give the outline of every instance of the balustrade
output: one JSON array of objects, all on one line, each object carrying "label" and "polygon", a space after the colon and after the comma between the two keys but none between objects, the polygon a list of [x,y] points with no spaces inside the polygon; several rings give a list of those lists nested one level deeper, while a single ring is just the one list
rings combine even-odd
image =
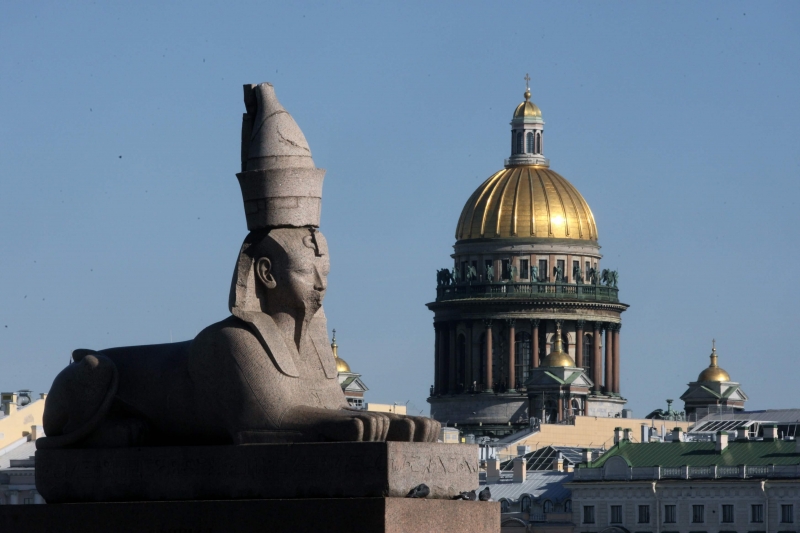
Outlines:
[{"label": "balustrade", "polygon": [[446,285],[440,285],[437,289],[437,301],[473,298],[541,298],[545,299],[558,298],[599,301],[618,302],[618,288],[614,287],[599,285],[558,283],[484,282],[469,281]]}]

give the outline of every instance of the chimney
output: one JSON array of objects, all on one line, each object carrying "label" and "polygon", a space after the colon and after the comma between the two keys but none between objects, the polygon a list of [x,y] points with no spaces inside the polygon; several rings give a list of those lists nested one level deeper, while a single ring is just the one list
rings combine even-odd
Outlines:
[{"label": "chimney", "polygon": [[40,398],[40,399],[45,400],[48,394],[46,393],[41,393],[39,394]]},{"label": "chimney", "polygon": [[736,440],[748,440],[749,436],[747,427],[742,426],[736,429]]},{"label": "chimney", "polygon": [[523,483],[526,479],[527,461],[522,457],[518,457],[513,459],[513,483]]},{"label": "chimney", "polygon": [[622,439],[623,432],[621,427],[616,427],[614,430],[614,443],[615,445],[619,443]]},{"label": "chimney", "polygon": [[586,463],[588,467],[589,464],[590,466],[593,456],[592,450],[588,448],[584,448],[582,451],[582,462]]},{"label": "chimney", "polygon": [[559,452],[556,458],[554,458],[552,463],[553,469],[554,471],[563,472],[564,470],[564,461],[563,456],[561,452]]},{"label": "chimney", "polygon": [[517,456],[522,456],[526,454],[530,451],[529,446],[525,445],[518,445],[517,448]]},{"label": "chimney", "polygon": [[680,427],[675,427],[672,432],[673,442],[681,442],[684,440],[683,437],[683,429]]},{"label": "chimney", "polygon": [[627,428],[623,430],[623,440],[626,441],[631,442],[632,440],[632,430],[629,428]]},{"label": "chimney", "polygon": [[778,430],[777,425],[762,425],[763,431],[763,437],[765,441],[773,441],[778,439]]},{"label": "chimney", "polygon": [[716,435],[716,442],[715,449],[717,453],[720,453],[727,448],[728,442],[728,433],[724,431],[718,431]]},{"label": "chimney", "polygon": [[487,460],[487,483],[496,482],[500,480],[500,461],[495,457]]}]

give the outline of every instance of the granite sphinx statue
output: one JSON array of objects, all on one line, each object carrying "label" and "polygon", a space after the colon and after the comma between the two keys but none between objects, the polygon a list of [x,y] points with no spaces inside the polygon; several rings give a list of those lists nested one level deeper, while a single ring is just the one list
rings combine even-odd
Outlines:
[{"label": "granite sphinx statue", "polygon": [[330,263],[326,240],[319,230],[323,170],[316,168],[303,132],[277,100],[272,84],[245,85],[245,107],[242,132],[242,172],[238,174],[249,232],[237,258],[229,299],[231,316],[202,330],[191,342],[73,351],[73,362],[55,377],[42,418],[46,436],[37,440],[37,448],[96,447],[339,441],[436,441],[440,425],[431,419],[349,409],[340,387],[334,357],[328,342],[326,319],[322,306]]}]

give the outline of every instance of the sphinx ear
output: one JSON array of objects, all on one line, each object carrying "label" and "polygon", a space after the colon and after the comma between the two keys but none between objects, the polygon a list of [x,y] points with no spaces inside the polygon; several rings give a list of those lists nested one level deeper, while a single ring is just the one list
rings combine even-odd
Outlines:
[{"label": "sphinx ear", "polygon": [[273,273],[270,259],[266,257],[260,257],[255,264],[255,274],[258,280],[268,289],[274,289],[277,284]]}]

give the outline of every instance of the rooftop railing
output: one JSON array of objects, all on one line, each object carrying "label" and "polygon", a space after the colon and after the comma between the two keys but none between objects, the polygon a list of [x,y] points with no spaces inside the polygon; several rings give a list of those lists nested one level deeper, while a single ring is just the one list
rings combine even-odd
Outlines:
[{"label": "rooftop railing", "polygon": [[578,467],[574,473],[574,481],[600,481],[682,479],[718,479],[733,478],[744,479],[751,478],[760,479],[785,478],[796,479],[800,478],[800,465],[744,465],[734,466],[712,465],[711,466],[649,467],[628,467],[627,471],[616,470],[607,474],[604,467],[596,468]]},{"label": "rooftop railing", "polygon": [[619,302],[618,296],[619,288],[602,285],[567,283],[539,282],[520,282],[500,281],[496,282],[476,281],[470,281],[447,285],[440,285],[437,289],[437,302],[464,299],[494,299],[498,298],[509,299],[566,299],[615,303]]}]

